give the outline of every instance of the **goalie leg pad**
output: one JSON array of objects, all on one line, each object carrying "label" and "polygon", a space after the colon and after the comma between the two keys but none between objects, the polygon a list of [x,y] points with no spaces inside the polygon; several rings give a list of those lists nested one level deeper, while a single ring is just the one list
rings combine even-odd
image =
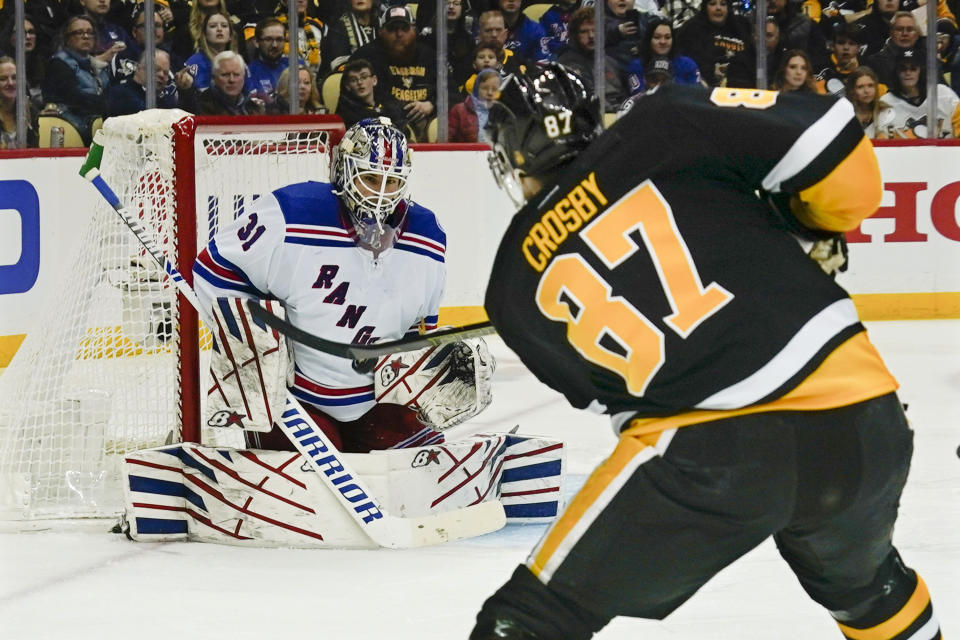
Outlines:
[{"label": "goalie leg pad", "polygon": [[129,523],[129,536],[136,541],[186,540],[255,547],[293,547],[372,548],[377,547],[345,511],[309,465],[295,452],[264,451],[206,447],[189,443],[132,452],[124,458],[125,520]]},{"label": "goalie leg pad", "polygon": [[500,501],[507,516],[507,523],[550,523],[564,507],[562,485],[565,468],[565,447],[563,442],[552,438],[500,433],[475,435],[433,446],[372,452],[370,456],[383,458],[388,472],[385,498],[388,508],[412,517],[426,515],[495,499]]},{"label": "goalie leg pad", "polygon": [[[207,427],[220,428],[238,427],[249,431],[270,432],[273,422],[283,413],[288,383],[293,377],[293,363],[284,336],[260,323],[251,316],[243,298],[217,298],[212,310],[214,319],[214,345],[210,369],[211,376],[205,420]],[[267,308],[282,318],[283,309],[277,302],[266,301]]]},{"label": "goalie leg pad", "polygon": [[504,508],[508,523],[548,523],[553,521],[565,506],[563,491],[563,480],[565,472],[565,446],[562,441],[551,438],[530,435],[510,434],[507,438],[507,446],[500,485],[500,500]]}]

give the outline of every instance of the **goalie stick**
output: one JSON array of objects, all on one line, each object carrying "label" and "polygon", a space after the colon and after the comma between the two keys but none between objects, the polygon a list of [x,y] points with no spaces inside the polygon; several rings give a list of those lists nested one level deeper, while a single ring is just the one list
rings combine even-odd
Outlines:
[{"label": "goalie stick", "polygon": [[[288,393],[283,414],[277,424],[366,535],[379,546],[390,548],[408,548],[435,544],[483,534],[498,530],[506,524],[504,510],[499,501],[488,501],[444,513],[414,518],[406,518],[389,514],[382,509],[363,480],[351,470],[350,465],[294,397]],[[194,291],[137,220],[128,213],[120,199],[102,177],[99,170],[103,148],[94,141],[80,171],[81,176],[91,182],[134,234],[150,255],[164,271],[187,301],[201,314],[200,303]]]},{"label": "goalie stick", "polygon": [[465,339],[495,333],[495,329],[490,322],[482,322],[438,331],[428,334],[410,336],[396,340],[366,344],[354,344],[334,342],[314,335],[271,313],[256,300],[250,299],[247,303],[253,317],[281,333],[306,346],[328,354],[346,358],[352,358],[359,362],[399,352],[412,351],[431,346],[440,346]]}]

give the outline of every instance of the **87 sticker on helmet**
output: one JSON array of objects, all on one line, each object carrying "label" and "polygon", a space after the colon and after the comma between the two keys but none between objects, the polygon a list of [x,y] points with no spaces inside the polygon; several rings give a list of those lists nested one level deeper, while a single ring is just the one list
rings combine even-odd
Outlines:
[{"label": "87 sticker on helmet", "polygon": [[555,115],[551,114],[544,117],[543,122],[545,131],[549,137],[556,138],[562,135],[566,135],[570,133],[572,129],[571,124],[571,113],[568,111],[563,111]]}]

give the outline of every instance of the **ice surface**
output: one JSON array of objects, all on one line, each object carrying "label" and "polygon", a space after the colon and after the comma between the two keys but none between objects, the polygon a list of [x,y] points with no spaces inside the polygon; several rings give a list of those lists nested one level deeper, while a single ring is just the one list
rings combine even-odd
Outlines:
[{"label": "ice surface", "polygon": [[[145,639],[178,638],[364,640],[466,638],[479,605],[525,557],[545,529],[540,526],[514,526],[480,538],[414,551],[318,551],[240,548],[192,543],[138,544],[108,533],[101,521],[65,531],[53,529],[0,535],[0,640],[101,640],[113,637]],[[871,323],[869,333],[902,385],[901,395],[916,433],[916,451],[895,538],[907,562],[921,573],[931,590],[946,637],[960,633],[960,483],[960,320]],[[664,622],[618,619],[596,636],[604,640],[761,640],[810,640],[841,637],[829,617],[808,600],[771,544],[767,542],[724,571]],[[572,410],[564,400],[535,381],[510,352],[493,340],[500,364],[495,378],[494,403],[475,423],[479,429],[507,429],[519,423],[522,432],[554,435],[567,439],[571,485],[575,485],[611,450],[616,440],[604,419]]]}]

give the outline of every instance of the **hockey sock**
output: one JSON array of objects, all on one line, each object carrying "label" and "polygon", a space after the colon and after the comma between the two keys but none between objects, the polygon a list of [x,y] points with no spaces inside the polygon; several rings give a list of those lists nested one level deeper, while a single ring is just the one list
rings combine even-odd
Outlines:
[{"label": "hockey sock", "polygon": [[871,585],[877,595],[848,610],[831,612],[845,637],[852,640],[940,640],[942,636],[926,585],[913,570],[905,567],[898,554],[894,551],[883,565]]}]

